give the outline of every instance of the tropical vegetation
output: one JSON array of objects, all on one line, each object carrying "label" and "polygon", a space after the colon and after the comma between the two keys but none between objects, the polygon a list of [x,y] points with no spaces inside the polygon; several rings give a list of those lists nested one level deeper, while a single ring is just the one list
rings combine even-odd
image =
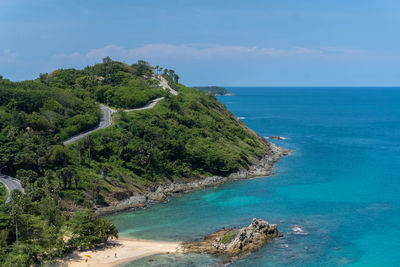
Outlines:
[{"label": "tropical vegetation", "polygon": [[[59,69],[30,81],[14,82],[0,78],[0,166],[3,172],[20,180],[25,192],[12,191],[11,202],[5,204],[3,200],[0,205],[0,266],[26,266],[46,261],[75,249],[85,249],[104,243],[118,235],[114,225],[106,220],[95,216],[94,209],[127,198],[134,193],[161,183],[205,177],[211,175],[225,175],[242,168],[246,168],[266,151],[266,145],[262,139],[238,120],[212,95],[208,95],[180,84],[179,77],[174,71],[157,66],[153,68],[143,60],[131,65],[111,60],[108,56],[101,63],[81,69]],[[98,125],[99,120],[99,102],[119,110],[113,117],[113,126],[98,131],[68,146],[63,145],[62,140]],[[166,98],[152,109],[124,113],[124,109],[139,107],[151,100],[162,96]],[[162,75],[179,94],[175,97],[159,86],[158,75]],[[0,200],[4,190],[0,189]]]},{"label": "tropical vegetation", "polygon": [[219,96],[230,95],[230,93],[226,88],[217,86],[197,86],[192,88],[203,92],[204,93],[209,94],[213,94]]},{"label": "tropical vegetation", "polygon": [[4,203],[6,201],[7,197],[7,193],[6,189],[4,185],[0,183],[0,203]]}]

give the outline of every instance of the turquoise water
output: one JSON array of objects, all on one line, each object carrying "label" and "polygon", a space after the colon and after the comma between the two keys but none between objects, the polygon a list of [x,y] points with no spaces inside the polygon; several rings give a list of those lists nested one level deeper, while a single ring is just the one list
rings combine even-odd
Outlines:
[{"label": "turquoise water", "polygon": [[[253,217],[262,218],[277,224],[286,237],[270,243],[262,249],[235,263],[231,266],[400,266],[400,89],[392,88],[244,88],[229,88],[236,96],[218,98],[250,127],[263,136],[277,135],[287,137],[287,140],[273,142],[293,150],[293,154],[280,160],[272,177],[233,182],[220,187],[193,192],[171,200],[166,204],[159,204],[143,211],[123,213],[112,217],[122,236],[150,239],[169,240],[190,240],[202,237],[225,226],[243,226],[248,224]],[[126,266],[214,266],[219,260],[203,255],[162,255],[143,259]],[[290,225],[301,225],[309,235],[294,235],[290,229]]]}]

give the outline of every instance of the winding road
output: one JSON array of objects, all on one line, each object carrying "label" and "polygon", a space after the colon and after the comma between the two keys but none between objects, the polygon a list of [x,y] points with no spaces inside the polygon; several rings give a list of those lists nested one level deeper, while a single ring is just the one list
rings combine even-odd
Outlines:
[{"label": "winding road", "polygon": [[63,142],[64,146],[75,142],[96,131],[102,129],[109,127],[111,124],[111,115],[117,111],[113,109],[106,106],[102,104],[100,104],[101,113],[100,117],[100,121],[98,126],[90,130],[86,131],[74,136],[69,138],[64,141]]},{"label": "winding road", "polygon": [[161,98],[158,98],[151,100],[144,106],[140,108],[130,109],[124,110],[124,112],[127,112],[136,111],[150,109],[154,107],[158,102],[164,99],[164,97],[159,97]]},{"label": "winding road", "polygon": [[[68,145],[73,143],[98,130],[106,128],[112,125],[112,114],[116,112],[116,110],[106,106],[102,104],[100,104],[101,113],[100,117],[100,121],[98,126],[90,130],[86,131],[74,136],[67,139],[63,143],[64,145]],[[18,190],[24,192],[19,180],[15,178],[2,174],[0,174],[0,183],[4,184],[6,188],[8,193],[6,203],[10,202],[11,192],[14,190]],[[150,109],[155,107],[157,103],[164,99],[163,97],[151,100],[144,106],[140,108],[130,109],[124,110],[124,112],[129,112]],[[169,86],[168,82],[163,76],[157,76],[160,82],[160,86],[165,90],[169,90],[172,95],[178,95],[178,92]]]},{"label": "winding road", "polygon": [[19,180],[15,178],[2,174],[0,174],[0,182],[4,184],[8,192],[6,203],[7,203],[10,201],[11,193],[13,190],[18,190],[22,192],[24,192],[24,190],[21,185]]},{"label": "winding road", "polygon": [[[102,104],[100,104],[101,113],[100,117],[100,121],[98,126],[90,130],[81,133],[68,139],[63,142],[64,145],[68,145],[73,143],[77,141],[98,130],[106,128],[111,126],[112,122],[111,115],[117,111]],[[15,178],[6,175],[0,174],[0,182],[4,184],[7,190],[7,194],[8,194],[6,202],[7,204],[10,200],[11,192],[14,190],[18,190],[24,193],[24,190],[21,185],[19,180]],[[134,109],[124,110],[124,112],[128,112],[132,111],[149,109],[153,108],[158,102],[164,99],[164,97],[159,98],[149,101],[144,107]]]},{"label": "winding road", "polygon": [[[98,130],[107,128],[107,127],[111,126],[112,122],[112,114],[116,112],[117,111],[113,109],[102,104],[100,104],[101,113],[100,117],[100,121],[98,126],[90,130],[86,131],[74,136],[69,138],[64,141],[63,142],[64,145],[68,145],[73,143],[77,141]],[[124,112],[128,112],[142,110],[150,109],[154,107],[158,102],[164,99],[164,97],[159,98],[155,99],[149,101],[145,106],[139,108],[131,109],[124,110]]]},{"label": "winding road", "polygon": [[[98,126],[90,130],[86,131],[74,136],[67,139],[63,141],[63,145],[68,145],[73,143],[77,141],[98,130],[106,128],[112,125],[112,114],[117,111],[100,103],[101,113],[100,117],[100,121]],[[155,107],[157,103],[164,99],[164,97],[160,97],[149,101],[145,106],[139,108],[131,109],[127,109],[123,112],[127,112],[136,111],[150,109]],[[169,86],[168,82],[163,76],[157,76],[160,82],[160,86],[165,90],[169,90],[172,95],[178,95],[178,92],[173,89]]]}]

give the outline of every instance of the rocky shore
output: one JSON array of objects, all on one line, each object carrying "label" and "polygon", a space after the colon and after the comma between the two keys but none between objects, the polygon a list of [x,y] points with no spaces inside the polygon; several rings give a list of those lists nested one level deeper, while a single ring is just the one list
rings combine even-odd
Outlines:
[{"label": "rocky shore", "polygon": [[239,228],[227,228],[216,232],[206,237],[203,241],[186,242],[182,244],[183,253],[205,253],[216,256],[221,256],[226,261],[231,261],[244,256],[251,252],[257,250],[270,240],[278,237],[282,237],[282,235],[275,224],[270,224],[266,221],[254,218],[249,226],[238,229]]},{"label": "rocky shore", "polygon": [[57,261],[57,265],[64,266],[120,266],[129,262],[153,255],[175,253],[190,253],[207,254],[218,257],[221,261],[221,265],[224,265],[242,257],[260,248],[270,240],[277,238],[282,236],[275,224],[271,224],[261,219],[253,219],[251,223],[248,227],[238,228],[225,228],[207,236],[202,241],[182,242],[171,242],[147,240],[129,239],[121,239],[109,241],[108,245],[91,250],[80,251],[76,251],[67,256]]},{"label": "rocky shore", "polygon": [[246,179],[261,176],[268,176],[272,174],[272,168],[281,156],[285,156],[289,154],[291,150],[282,148],[272,143],[267,142],[268,147],[265,155],[255,162],[248,170],[243,168],[238,171],[227,176],[214,176],[188,181],[176,182],[160,185],[156,189],[146,191],[142,193],[136,194],[120,202],[111,204],[110,206],[97,208],[96,213],[100,216],[107,215],[131,209],[141,209],[155,203],[167,201],[169,197],[178,195],[182,193],[205,188],[218,186],[229,181],[235,180]]}]

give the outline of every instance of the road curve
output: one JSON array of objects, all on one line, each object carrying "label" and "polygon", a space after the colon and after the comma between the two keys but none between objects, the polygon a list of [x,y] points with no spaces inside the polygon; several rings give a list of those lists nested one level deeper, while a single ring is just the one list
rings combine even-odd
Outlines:
[{"label": "road curve", "polygon": [[10,201],[11,193],[13,190],[18,190],[22,192],[24,192],[24,190],[21,185],[19,180],[15,178],[2,174],[0,174],[0,182],[4,184],[8,192],[7,194],[7,198],[6,203],[7,203]]},{"label": "road curve", "polygon": [[[65,145],[71,144],[98,130],[106,128],[111,126],[111,120],[112,114],[117,111],[102,104],[100,104],[101,113],[100,117],[100,121],[98,126],[90,130],[86,131],[74,136],[67,139],[62,143]],[[6,203],[10,202],[11,192],[14,190],[18,190],[24,193],[24,190],[21,185],[19,180],[15,178],[2,174],[0,174],[0,183],[4,184],[6,188],[8,193]],[[131,109],[123,110],[126,112],[136,111],[150,109],[155,107],[157,103],[164,99],[164,97],[160,97],[149,101],[146,105],[140,108]],[[169,86],[167,81],[163,76],[159,76],[160,80],[160,84],[162,88],[166,90],[168,89],[173,95],[179,94],[173,89]]]},{"label": "road curve", "polygon": [[[97,127],[74,136],[69,138],[64,141],[63,142],[64,145],[68,145],[73,143],[77,141],[98,130],[106,128],[110,126],[111,126],[111,115],[117,111],[113,109],[106,106],[102,104],[100,104],[101,113],[99,125]],[[135,111],[150,109],[154,107],[158,102],[164,99],[164,97],[160,97],[162,98],[157,98],[149,101],[145,106],[139,108],[131,109],[124,110],[124,112],[128,112]]]},{"label": "road curve", "polygon": [[[63,141],[63,145],[68,145],[73,143],[77,141],[98,130],[106,128],[111,126],[111,115],[117,111],[100,103],[101,113],[99,125],[91,130],[86,131],[74,136],[67,139]],[[150,109],[154,107],[157,103],[164,99],[164,97],[160,97],[149,101],[145,106],[139,108],[131,109],[127,109],[123,112],[127,112],[136,111]],[[163,76],[158,76],[160,81],[160,85],[164,90],[168,90],[174,95],[178,95],[178,92],[177,92],[169,86],[168,82]]]},{"label": "road curve", "polygon": [[102,104],[100,104],[101,113],[100,117],[100,121],[98,126],[90,130],[86,131],[74,136],[69,138],[64,141],[63,142],[64,146],[75,142],[96,131],[102,129],[109,127],[111,124],[111,115],[117,111],[113,109],[106,106]]},{"label": "road curve", "polygon": [[131,109],[127,109],[123,111],[126,112],[136,111],[150,109],[154,107],[158,102],[164,99],[164,97],[159,97],[161,98],[158,98],[151,100],[144,106],[140,108]]}]

